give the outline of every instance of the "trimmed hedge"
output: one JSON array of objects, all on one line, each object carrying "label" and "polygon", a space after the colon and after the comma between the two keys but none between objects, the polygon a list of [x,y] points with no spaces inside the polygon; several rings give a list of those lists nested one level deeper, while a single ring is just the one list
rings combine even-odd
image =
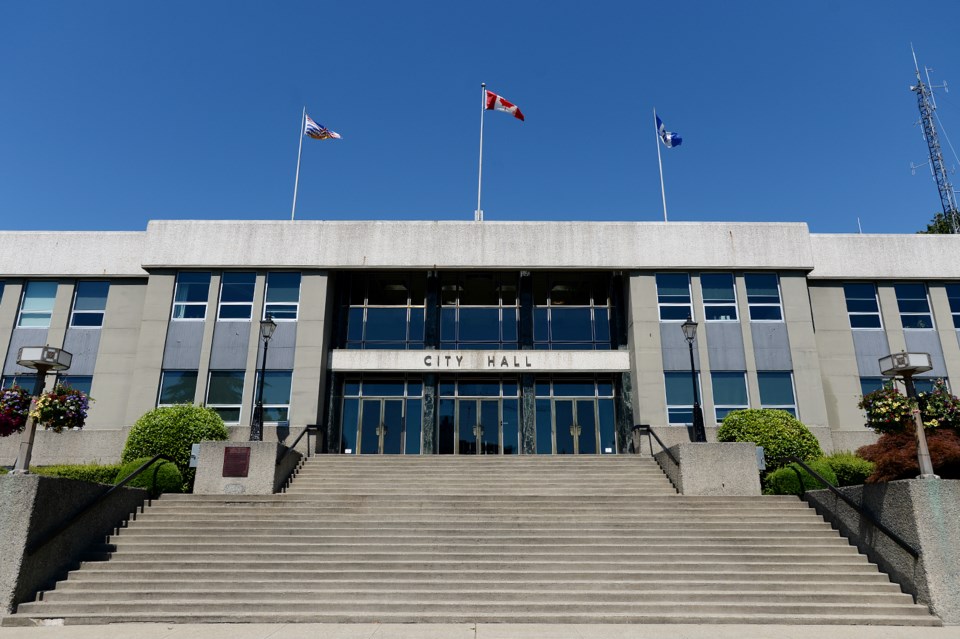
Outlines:
[{"label": "trimmed hedge", "polygon": [[[154,495],[165,493],[182,493],[183,478],[176,465],[168,461],[158,459],[153,465],[149,467],[125,485],[129,487],[138,487],[147,489]],[[119,483],[142,465],[151,460],[153,456],[136,459],[126,463],[121,466],[115,477],[115,483]]]},{"label": "trimmed hedge", "polygon": [[92,464],[66,464],[50,466],[31,467],[29,472],[39,475],[66,478],[111,485],[115,483],[116,475],[120,468],[119,464],[104,465]]},{"label": "trimmed hedge", "polygon": [[[764,494],[775,495],[802,495],[803,491],[821,489],[826,487],[795,462],[769,473],[765,480]],[[829,464],[824,459],[806,462],[812,469],[833,485],[837,485],[837,478]]]},{"label": "trimmed hedge", "polygon": [[125,463],[143,457],[151,457],[158,454],[165,455],[174,461],[183,479],[183,490],[188,493],[192,488],[196,470],[189,467],[189,463],[192,444],[204,441],[222,441],[228,439],[229,434],[221,418],[213,409],[187,404],[181,404],[152,410],[140,417],[130,431],[121,459]]},{"label": "trimmed hedge", "polygon": [[749,409],[730,412],[725,418],[717,433],[717,439],[721,442],[751,442],[763,447],[768,471],[773,471],[788,463],[788,457],[792,455],[806,462],[824,456],[818,441],[803,423],[786,411],[769,409]]},{"label": "trimmed hedge", "polygon": [[851,452],[843,451],[824,457],[823,461],[829,465],[836,475],[838,486],[851,486],[864,484],[867,478],[873,474],[875,466],[872,462],[862,458]]}]

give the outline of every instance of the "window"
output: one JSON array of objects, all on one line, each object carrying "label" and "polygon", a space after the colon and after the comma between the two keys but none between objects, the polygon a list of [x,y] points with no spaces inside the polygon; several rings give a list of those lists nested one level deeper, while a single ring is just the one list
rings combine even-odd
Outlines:
[{"label": "window", "polygon": [[16,374],[18,375],[5,376],[0,379],[0,388],[6,389],[14,386],[18,386],[32,392],[36,383],[36,374]]},{"label": "window", "polygon": [[366,274],[354,274],[351,279],[350,300],[347,324],[347,348],[358,349],[424,349],[424,312],[426,289],[426,274],[380,273]]},{"label": "window", "polygon": [[469,273],[442,273],[440,284],[441,308],[441,323],[440,330],[441,348],[484,349],[518,349],[518,276],[516,272],[507,273],[473,272]]},{"label": "window", "polygon": [[886,380],[881,377],[861,377],[860,380],[861,395],[866,395],[870,393],[882,389]]},{"label": "window", "polygon": [[[667,404],[668,423],[672,425],[693,424],[693,388],[690,371],[685,372],[664,372]],[[698,396],[700,389],[699,373],[697,373],[697,382]]]},{"label": "window", "polygon": [[534,276],[534,340],[536,349],[549,350],[605,350],[611,348],[609,290],[610,273],[582,273],[570,275],[554,276],[538,272]]},{"label": "window", "polygon": [[198,374],[196,370],[164,370],[161,375],[159,395],[157,405],[162,406],[194,402]]},{"label": "window", "polygon": [[97,328],[102,327],[109,288],[109,282],[103,281],[79,281],[76,286],[70,324],[71,327]]},{"label": "window", "polygon": [[296,321],[298,317],[300,294],[301,274],[297,272],[272,272],[267,275],[266,301],[264,311],[264,319],[268,313],[275,321]]},{"label": "window", "polygon": [[[955,329],[960,329],[960,284],[953,283],[955,284],[946,284],[945,287],[952,316]],[[0,288],[0,293],[2,293],[2,288]]]},{"label": "window", "polygon": [[4,289],[5,283],[2,281],[0,281],[0,301],[2,301],[2,297]]},{"label": "window", "polygon": [[204,320],[206,316],[206,310],[209,290],[210,278],[210,272],[180,272],[177,276],[172,316],[172,320]]},{"label": "window", "polygon": [[758,378],[761,406],[763,408],[784,410],[796,416],[797,412],[791,372],[758,372]]},{"label": "window", "polygon": [[736,321],[738,318],[734,285],[734,279],[732,273],[701,273],[700,278],[701,289],[703,295],[704,317],[706,321]]},{"label": "window", "polygon": [[[273,371],[267,370],[264,378],[263,401],[263,423],[274,423],[288,420],[291,390],[292,371]],[[259,383],[259,371],[254,383]]]},{"label": "window", "polygon": [[29,281],[25,286],[21,301],[21,306],[17,326],[33,328],[49,328],[57,290],[57,283],[50,281]]},{"label": "window", "polygon": [[871,283],[849,283],[844,285],[844,291],[850,326],[854,329],[881,329],[882,325],[875,285]]},{"label": "window", "polygon": [[689,275],[685,273],[657,273],[656,279],[660,321],[685,321],[688,317],[693,318],[690,290]]},{"label": "window", "polygon": [[[923,393],[931,393],[935,388],[937,378],[918,378],[914,377],[914,383],[915,389],[918,394]],[[949,383],[947,379],[943,379],[944,382],[949,389]]]},{"label": "window", "polygon": [[539,376],[535,381],[536,454],[616,454],[619,449],[616,432],[614,387],[612,381],[603,377],[578,379],[557,376],[552,378]]},{"label": "window", "polygon": [[716,419],[718,424],[732,411],[745,409],[749,407],[745,375],[745,372],[711,372]]},{"label": "window", "polygon": [[221,287],[219,307],[217,316],[219,320],[251,320],[253,303],[256,274],[252,272],[224,272],[221,278]]},{"label": "window", "polygon": [[749,307],[750,321],[782,321],[783,317],[779,287],[778,276],[772,273],[746,273],[744,277]]},{"label": "window", "polygon": [[92,376],[62,375],[58,376],[57,383],[74,389],[82,392],[89,396],[92,385]]},{"label": "window", "polygon": [[239,423],[240,419],[244,381],[244,371],[211,371],[209,375],[209,381],[207,389],[206,405],[216,411],[225,423]]},{"label": "window", "polygon": [[925,285],[920,283],[899,283],[894,285],[902,325],[903,329],[933,329],[934,327]]}]

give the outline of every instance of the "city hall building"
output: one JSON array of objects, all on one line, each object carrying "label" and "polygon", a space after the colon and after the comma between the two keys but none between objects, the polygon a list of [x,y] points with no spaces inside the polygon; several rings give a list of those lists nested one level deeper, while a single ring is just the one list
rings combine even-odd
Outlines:
[{"label": "city hall building", "polygon": [[[749,223],[152,221],[144,232],[0,232],[0,340],[6,346],[2,384],[33,384],[32,371],[16,364],[19,347],[50,344],[74,354],[63,380],[96,398],[84,432],[68,435],[108,442],[105,458],[119,457],[123,431],[153,407],[191,401],[217,410],[239,440],[247,437],[260,367],[265,365],[264,400],[267,427],[287,421],[294,434],[306,424],[320,424],[322,452],[357,455],[617,455],[632,451],[632,426],[649,423],[666,442],[687,439],[693,400],[690,349],[679,326],[689,317],[699,325],[692,359],[708,433],[732,410],[763,407],[789,410],[812,428],[826,448],[850,449],[872,441],[857,403],[862,394],[882,384],[878,358],[902,350],[927,352],[935,365],[920,386],[937,378],[960,379],[960,238],[955,236],[810,234],[805,224]],[[264,361],[258,322],[269,315],[277,324]],[[83,454],[64,446],[63,461]]]}]

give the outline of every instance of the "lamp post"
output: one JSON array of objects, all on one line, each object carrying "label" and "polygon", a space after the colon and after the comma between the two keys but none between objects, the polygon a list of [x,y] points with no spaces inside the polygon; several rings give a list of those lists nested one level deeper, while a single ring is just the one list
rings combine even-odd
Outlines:
[{"label": "lamp post", "polygon": [[691,376],[694,402],[693,405],[693,442],[707,442],[702,411],[700,404],[696,372],[693,353],[693,345],[696,335],[698,325],[689,315],[687,319],[681,326],[682,331],[689,347]]},{"label": "lamp post", "polygon": [[[29,412],[33,412],[37,398],[42,392],[47,372],[69,369],[72,361],[72,354],[59,348],[44,346],[42,347],[23,347],[19,349],[17,360],[18,365],[36,370],[37,374],[32,396]],[[13,473],[18,474],[27,474],[32,454],[36,428],[36,421],[32,416],[28,416],[26,427],[21,438],[19,452]]]},{"label": "lamp post", "polygon": [[269,343],[276,328],[277,324],[272,318],[271,314],[268,313],[265,319],[260,321],[260,335],[264,344],[262,361],[261,365],[256,398],[256,402],[252,417],[249,441],[262,441],[263,429],[263,398],[267,355]]},{"label": "lamp post", "polygon": [[[933,368],[930,355],[926,353],[902,353],[892,354],[878,360],[883,375],[894,377],[898,375],[903,377],[908,397],[916,399],[917,395],[912,377],[916,374],[926,372]],[[917,445],[917,452],[920,471],[920,479],[940,479],[934,472],[925,435],[923,422],[918,403],[915,401],[912,409]]]}]

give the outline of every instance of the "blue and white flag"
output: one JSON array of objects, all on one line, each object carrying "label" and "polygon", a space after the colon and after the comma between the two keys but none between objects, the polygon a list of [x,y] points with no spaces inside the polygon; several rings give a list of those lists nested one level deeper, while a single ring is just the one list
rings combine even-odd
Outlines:
[{"label": "blue and white flag", "polygon": [[670,132],[666,130],[665,126],[659,116],[656,116],[656,122],[657,132],[662,142],[667,148],[671,148],[679,146],[682,144],[682,138],[676,133]]},{"label": "blue and white flag", "polygon": [[312,138],[321,140],[330,139],[341,139],[341,136],[337,133],[328,129],[321,124],[319,124],[312,120],[309,115],[305,115],[304,129],[303,133]]}]

